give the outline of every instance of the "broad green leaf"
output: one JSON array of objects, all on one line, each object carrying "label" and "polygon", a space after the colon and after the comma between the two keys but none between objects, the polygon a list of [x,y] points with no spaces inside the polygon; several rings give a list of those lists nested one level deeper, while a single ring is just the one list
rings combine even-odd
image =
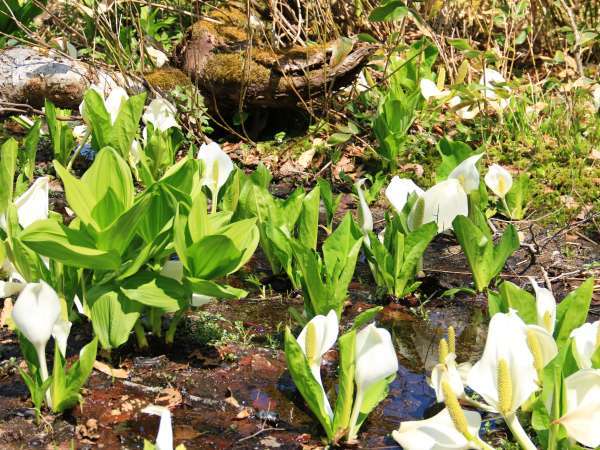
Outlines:
[{"label": "broad green leaf", "polygon": [[442,161],[436,170],[436,181],[444,181],[452,171],[455,168],[463,161],[469,157],[477,154],[470,147],[469,145],[459,141],[453,141],[444,137],[438,144],[437,148],[442,160]]},{"label": "broad green leaf", "polygon": [[64,121],[58,120],[57,116],[64,115],[68,115],[71,113],[67,110],[63,110],[56,108],[54,104],[47,99],[45,99],[45,111],[48,128],[52,143],[53,148],[54,158],[61,162],[63,164],[67,164],[70,156],[75,148],[75,140],[70,126]]},{"label": "broad green leaf", "polygon": [[142,116],[146,98],[146,92],[138,95],[130,97],[127,101],[122,104],[119,113],[113,126],[113,139],[112,143],[123,158],[128,158],[132,143],[139,129],[139,123]]},{"label": "broad green leaf", "polygon": [[356,333],[356,328],[352,328],[349,332],[341,336],[338,341],[339,347],[339,375],[338,394],[334,411],[333,430],[334,435],[337,436],[344,430],[348,429],[350,425],[350,420],[354,398],[355,351]]},{"label": "broad green leaf", "polygon": [[149,271],[141,271],[125,280],[120,283],[121,292],[128,298],[144,305],[160,309],[166,312],[174,312],[180,310],[186,299],[185,290],[182,285],[173,279],[161,276]]},{"label": "broad green leaf", "polygon": [[196,279],[198,278],[185,278],[189,283],[194,293],[208,296],[223,299],[240,299],[246,297],[248,293],[245,290],[214,282],[215,281]]},{"label": "broad green leaf", "polygon": [[88,291],[86,300],[90,311],[90,315],[94,331],[100,342],[103,348],[108,350],[119,347],[127,341],[131,332],[140,316],[140,313],[143,307],[140,303],[130,300],[123,294],[119,292],[119,288],[115,285],[98,285],[93,287]]},{"label": "broad green leaf", "polygon": [[108,251],[113,251],[121,256],[124,253],[136,234],[139,224],[149,212],[148,209],[152,199],[152,194],[147,195],[143,195],[135,204],[116,219],[110,226],[99,233],[97,239],[97,244],[98,248]]},{"label": "broad green leaf", "polygon": [[506,306],[507,310],[511,309],[515,309],[524,322],[530,324],[537,324],[537,317],[536,300],[534,296],[528,292],[520,288],[514,284],[508,281],[504,281],[499,287],[499,292],[502,298],[502,304]]},{"label": "broad green leaf", "polygon": [[465,254],[474,279],[476,289],[481,292],[486,288],[493,277],[491,273],[494,268],[493,251],[493,244],[475,224],[468,218],[464,216],[457,216],[453,222],[453,229],[457,239],[461,246]]},{"label": "broad green leaf", "polygon": [[92,216],[92,210],[98,201],[97,199],[87,185],[70,174],[68,170],[61,165],[61,163],[55,160],[54,165],[56,172],[62,180],[64,186],[65,194],[69,207],[74,211],[81,221],[90,226],[97,227],[97,223]]},{"label": "broad green leaf", "polygon": [[319,212],[320,200],[320,189],[318,185],[309,193],[304,198],[302,204],[302,209],[298,221],[298,228],[297,232],[299,242],[307,248],[316,249],[318,233]]},{"label": "broad green leaf", "polygon": [[409,10],[406,5],[404,1],[396,0],[387,0],[377,7],[373,9],[369,16],[369,20],[373,22],[388,21],[392,21],[400,19],[405,17],[409,14]]},{"label": "broad green leaf", "polygon": [[225,236],[219,235],[210,235],[205,237],[188,248],[186,253],[189,263],[190,272],[193,277],[203,279],[212,279],[225,276],[233,272],[238,265],[242,254],[237,248],[232,240]]},{"label": "broad green leaf", "polygon": [[66,227],[52,219],[34,222],[20,235],[20,240],[33,250],[70,266],[100,270],[116,270],[120,264],[120,257],[115,251],[106,251],[98,249],[92,239],[84,232]]},{"label": "broad green leaf", "polygon": [[97,150],[101,149],[111,144],[112,140],[112,125],[110,116],[105,107],[104,100],[100,94],[93,89],[88,89],[84,95],[84,108],[83,115],[88,125],[92,127],[92,141],[93,147]]},{"label": "broad green leaf", "polygon": [[[100,203],[110,189],[114,194],[124,209],[129,208],[133,203],[135,192],[131,172],[127,163],[117,152],[116,150],[110,147],[106,147],[99,151],[89,169],[82,176],[81,181],[86,184],[96,201]],[[118,216],[121,211],[114,211],[113,217]]]},{"label": "broad green leaf", "polygon": [[594,278],[588,278],[585,282],[580,285],[576,290],[568,294],[557,306],[555,336],[557,343],[560,347],[567,341],[572,331],[585,323],[588,313],[591,301],[594,285]]},{"label": "broad green leaf", "polygon": [[508,258],[516,251],[520,248],[518,233],[515,227],[511,224],[509,224],[498,243],[493,250],[494,267],[490,275],[491,279],[501,272]]}]

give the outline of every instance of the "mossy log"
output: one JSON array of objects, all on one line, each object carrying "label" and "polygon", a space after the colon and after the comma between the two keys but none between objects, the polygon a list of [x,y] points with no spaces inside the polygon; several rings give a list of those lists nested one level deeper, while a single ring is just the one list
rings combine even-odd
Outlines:
[{"label": "mossy log", "polygon": [[341,57],[331,57],[336,51],[337,42],[274,50],[266,39],[264,29],[249,27],[245,13],[233,8],[218,11],[212,16],[195,23],[188,32],[187,40],[180,46],[176,59],[179,65],[194,81],[207,97],[208,103],[221,108],[229,106],[236,107],[241,103],[246,107],[286,108],[295,106],[329,90],[335,90],[350,84],[374,50],[374,46],[363,43],[350,44]]}]

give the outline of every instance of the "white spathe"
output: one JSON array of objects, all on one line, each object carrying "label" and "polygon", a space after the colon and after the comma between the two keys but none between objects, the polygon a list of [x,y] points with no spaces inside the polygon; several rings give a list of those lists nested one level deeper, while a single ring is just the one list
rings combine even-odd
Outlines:
[{"label": "white spathe", "polygon": [[427,100],[431,98],[441,98],[446,97],[450,95],[450,91],[446,90],[440,90],[436,84],[432,81],[428,79],[421,79],[419,84],[421,95]]},{"label": "white spathe", "polygon": [[358,391],[364,392],[374,384],[396,373],[398,369],[398,360],[389,331],[383,328],[377,327],[372,323],[357,333],[356,339],[355,380]]},{"label": "white spathe", "polygon": [[335,310],[331,310],[326,316],[320,315],[315,316],[303,329],[297,338],[297,342],[300,347],[307,358],[310,369],[313,376],[323,390],[324,402],[325,408],[331,420],[333,417],[333,412],[323,386],[320,374],[323,355],[329,351],[334,346],[338,336],[339,328],[339,322]]},{"label": "white spathe", "polygon": [[[404,450],[457,450],[476,449],[480,448],[477,444],[468,440],[461,432],[456,429],[449,412],[447,408],[445,408],[434,416],[428,419],[417,421],[412,421],[402,422],[399,429],[392,432],[392,437],[401,445]],[[467,421],[467,428],[472,436],[477,436],[481,425],[481,417],[479,413],[473,411],[465,410],[464,414]]]},{"label": "white spathe", "polygon": [[400,214],[407,202],[409,197],[412,193],[416,193],[419,198],[424,194],[424,191],[410,179],[406,178],[399,178],[398,176],[394,176],[385,191],[385,196],[396,211]]},{"label": "white spathe", "polygon": [[468,194],[479,189],[480,180],[479,171],[477,167],[477,163],[483,155],[482,153],[468,157],[464,160],[452,170],[448,176],[448,178],[457,179],[460,183],[466,193]]},{"label": "white spathe", "polygon": [[438,363],[433,369],[431,375],[430,385],[434,390],[436,394],[436,398],[437,402],[444,402],[444,396],[442,386],[442,381],[446,381],[458,399],[464,396],[464,387],[462,379],[456,363],[456,355],[451,352],[446,357],[444,363]]},{"label": "white spathe", "polygon": [[497,71],[489,68],[486,68],[483,73],[479,82],[481,84],[485,87],[484,91],[484,95],[486,99],[493,108],[500,111],[508,107],[509,99],[500,97],[497,92],[500,88],[509,93],[511,89],[506,86],[502,87],[498,87],[497,84],[506,83],[506,79]]},{"label": "white spathe", "polygon": [[15,302],[12,313],[12,316],[16,326],[32,345],[37,346],[45,346],[52,335],[55,324],[60,320],[61,306],[60,301],[58,296],[54,289],[44,282],[38,283],[30,283],[25,286]]},{"label": "white spathe", "polygon": [[[471,120],[479,114],[479,108],[475,105],[472,109],[468,106],[464,106],[455,110],[456,113],[459,118],[463,120]],[[448,105],[453,109],[462,103],[462,99],[458,96],[454,96],[449,100]]]},{"label": "white spathe", "polygon": [[173,436],[171,415],[170,411],[167,407],[150,404],[140,411],[148,414],[160,416],[159,430],[158,431],[155,443],[156,450],[173,450]]},{"label": "white spathe", "polygon": [[146,124],[151,123],[155,129],[161,132],[164,132],[171,128],[180,128],[175,118],[176,110],[175,106],[165,99],[158,98],[151,101],[151,102],[145,109],[142,119]]},{"label": "white spathe", "polygon": [[438,227],[438,232],[442,232],[452,228],[452,221],[459,215],[468,216],[468,198],[466,193],[458,180],[451,178],[438,183],[426,191],[413,207],[408,219],[409,226],[414,229],[424,224],[435,222]]},{"label": "white spathe", "polygon": [[363,178],[356,181],[355,184],[356,189],[359,200],[359,223],[362,230],[365,233],[373,231],[373,218],[372,214],[365,197],[362,187],[367,179]]},{"label": "white spathe", "polygon": [[183,263],[179,260],[169,260],[165,262],[159,275],[173,279],[181,283],[183,279],[184,271]]},{"label": "white spathe", "polygon": [[493,164],[489,167],[484,179],[484,180],[489,189],[497,196],[503,200],[512,187],[513,181],[511,174],[503,167],[497,164]]},{"label": "white spathe", "polygon": [[168,56],[163,52],[151,46],[147,46],[146,51],[157,68],[164,66],[169,60]]},{"label": "white spathe", "polygon": [[215,196],[228,179],[234,168],[232,160],[221,148],[217,143],[213,142],[209,144],[202,144],[196,157],[204,162],[204,168],[202,180],[202,185],[207,186]]},{"label": "white spathe", "polygon": [[536,300],[537,322],[539,326],[543,327],[551,334],[554,332],[556,319],[556,307],[557,309],[556,301],[552,293],[549,289],[540,287],[533,277],[528,277],[534,289]]},{"label": "white spathe", "polygon": [[592,368],[592,363],[591,358],[598,347],[600,347],[600,320],[592,323],[587,323],[575,329],[571,332],[570,337],[574,339],[573,353],[579,367],[582,369]]},{"label": "white spathe", "polygon": [[[48,202],[49,188],[49,177],[41,177],[36,180],[29,189],[13,201],[17,209],[17,215],[19,224],[24,228],[39,220],[43,220],[48,218],[49,210]],[[6,218],[4,214],[0,216],[0,228],[6,229]]]},{"label": "white spathe", "polygon": [[129,99],[129,96],[125,90],[121,87],[117,87],[112,89],[109,94],[104,103],[107,111],[110,115],[112,125],[115,123],[122,105],[125,102]]},{"label": "white spathe", "polygon": [[569,437],[590,448],[597,448],[600,444],[600,433],[597,428],[600,423],[600,369],[583,369],[571,375],[564,380],[566,403],[566,412],[558,421],[566,430]]},{"label": "white spathe", "polygon": [[508,367],[510,379],[512,386],[512,396],[508,410],[503,412],[515,412],[539,387],[537,381],[538,375],[534,365],[533,355],[528,351],[527,334],[527,326],[512,309],[509,313],[497,313],[490,320],[487,338],[483,354],[480,360],[474,364],[467,378],[467,385],[484,398],[488,405],[495,411],[500,412],[499,381],[498,377],[500,361],[504,360]]},{"label": "white spathe", "polygon": [[370,387],[395,374],[398,369],[398,360],[389,331],[385,329],[376,327],[373,322],[357,333],[355,344],[355,373],[356,393],[351,415],[347,439],[350,443],[356,439],[358,432],[358,425],[360,411],[365,400],[365,395]]}]

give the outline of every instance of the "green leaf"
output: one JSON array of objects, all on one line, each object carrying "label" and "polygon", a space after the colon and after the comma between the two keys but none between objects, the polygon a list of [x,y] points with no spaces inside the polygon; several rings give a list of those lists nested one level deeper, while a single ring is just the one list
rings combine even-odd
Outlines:
[{"label": "green leaf", "polygon": [[24,162],[22,167],[24,175],[31,181],[33,181],[33,177],[36,161],[36,156],[40,135],[41,122],[38,118],[28,131],[24,141]]},{"label": "green leaf", "polygon": [[438,144],[437,148],[442,160],[442,161],[436,170],[436,181],[444,181],[452,171],[455,168],[463,161],[469,157],[476,154],[469,145],[459,141],[453,141],[444,137]]},{"label": "green leaf", "polygon": [[467,217],[459,215],[453,220],[453,229],[457,239],[463,250],[472,273],[477,291],[481,292],[486,288],[493,277],[492,272],[494,263],[493,258],[493,244],[489,238]]},{"label": "green leaf", "polygon": [[65,194],[69,207],[75,212],[79,219],[87,225],[96,227],[98,226],[92,215],[92,210],[98,201],[93,192],[87,185],[70,174],[68,170],[61,165],[61,163],[55,160],[54,165],[56,172],[62,180],[64,186]]},{"label": "green leaf", "polygon": [[520,288],[516,285],[508,281],[503,281],[499,287],[499,292],[502,298],[502,304],[506,306],[506,312],[510,309],[515,309],[524,322],[530,324],[537,324],[537,317],[536,300],[534,296],[528,292]]},{"label": "green leaf", "polygon": [[377,306],[364,311],[355,317],[351,330],[359,330],[365,325],[373,320],[384,308],[380,306]]},{"label": "green leaf", "polygon": [[240,299],[247,296],[248,292],[242,289],[236,288],[226,285],[217,283],[213,281],[187,277],[186,280],[190,285],[194,293],[216,298],[227,299]]},{"label": "green leaf", "polygon": [[219,235],[210,235],[205,237],[188,248],[186,253],[189,260],[189,268],[192,275],[197,278],[204,279],[212,279],[225,276],[233,272],[236,268],[242,256],[241,252],[237,248],[232,240],[225,236]]},{"label": "green leaf", "polygon": [[70,111],[56,108],[54,104],[45,98],[45,111],[48,128],[52,143],[54,155],[54,158],[61,162],[61,164],[67,164],[70,156],[75,147],[75,140],[72,131],[67,122],[58,120],[56,116],[63,115],[69,115]]},{"label": "green leaf", "polygon": [[594,278],[588,278],[585,282],[580,285],[576,290],[568,294],[557,306],[555,336],[559,348],[567,342],[572,331],[584,324],[587,318],[593,292],[594,282]]},{"label": "green leaf", "polygon": [[405,2],[397,0],[388,0],[380,6],[373,9],[368,19],[373,22],[388,21],[392,21],[400,19],[406,17],[409,13],[409,11],[405,4]]},{"label": "green leaf", "polygon": [[76,267],[100,270],[116,270],[120,265],[120,256],[112,250],[107,251],[98,249],[92,239],[84,232],[66,227],[52,219],[48,219],[35,222],[24,230],[20,237],[21,241],[33,250],[67,265]]},{"label": "green leaf", "polygon": [[179,310],[183,306],[186,296],[184,287],[174,279],[168,278],[149,271],[141,271],[133,276],[126,279],[121,282],[120,287],[121,292],[129,299],[151,307],[158,308],[166,312],[174,312]]},{"label": "green leaf", "polygon": [[[132,206],[135,192],[132,175],[127,162],[118,154],[116,150],[110,147],[106,147],[99,151],[89,169],[82,176],[81,181],[86,184],[92,194],[92,198],[96,199],[100,203],[109,190],[115,195],[124,210]],[[113,217],[118,216],[123,210],[112,212]]]},{"label": "green leaf", "polygon": [[[333,432],[334,436],[340,436],[343,432],[349,428],[354,396],[355,351],[356,333],[357,328],[353,327],[349,332],[341,336],[338,341],[339,347],[339,374],[338,395],[334,411]],[[375,314],[384,308],[380,307],[369,310],[362,314],[375,310]]]},{"label": "green leaf", "polygon": [[131,97],[125,102],[121,106],[119,113],[113,126],[113,139],[112,143],[123,158],[127,158],[130,152],[132,143],[139,129],[139,123],[142,116],[146,98],[146,92],[138,95]]},{"label": "green leaf", "polygon": [[498,313],[508,313],[508,306],[506,303],[506,299],[497,292],[492,291],[488,289],[488,313],[490,317]]},{"label": "green leaf", "polygon": [[323,391],[321,387],[314,377],[311,371],[305,356],[295,338],[291,333],[290,329],[286,327],[284,338],[285,354],[288,369],[298,390],[306,402],[310,409],[320,422],[328,437],[331,440],[333,436],[333,432],[331,420],[325,409],[324,402]]},{"label": "green leaf", "polygon": [[320,189],[318,185],[309,193],[304,198],[302,204],[302,209],[298,221],[298,229],[297,233],[299,242],[307,248],[316,249],[318,233],[319,212],[320,200]]},{"label": "green leaf", "polygon": [[84,95],[84,109],[83,114],[87,124],[92,127],[92,143],[94,148],[98,150],[111,144],[112,140],[112,125],[110,116],[105,107],[104,100],[100,94],[93,89],[88,89]]},{"label": "green leaf", "polygon": [[520,248],[518,233],[515,227],[511,224],[509,224],[498,243],[494,248],[493,252],[494,266],[495,266],[490,274],[491,278],[493,278],[501,272],[508,258],[516,251]]},{"label": "green leaf", "polygon": [[17,141],[10,137],[0,148],[0,186],[3,186],[0,190],[0,215],[4,214],[10,203],[12,205],[14,184],[14,176],[16,168],[17,154],[18,148]]},{"label": "green leaf", "polygon": [[95,285],[88,291],[87,298],[87,304],[90,310],[90,315],[94,331],[102,347],[108,350],[119,347],[127,341],[131,332],[140,316],[141,311],[143,307],[140,303],[133,301],[120,292],[116,285]]}]

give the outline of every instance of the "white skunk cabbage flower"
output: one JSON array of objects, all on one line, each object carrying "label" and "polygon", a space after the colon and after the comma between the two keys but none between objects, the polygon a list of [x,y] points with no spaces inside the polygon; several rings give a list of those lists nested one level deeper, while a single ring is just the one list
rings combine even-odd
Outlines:
[{"label": "white skunk cabbage flower", "polygon": [[534,289],[536,300],[537,322],[538,325],[546,329],[550,335],[554,333],[556,318],[556,310],[557,306],[556,301],[552,293],[549,289],[540,287],[533,277],[528,277]]},{"label": "white skunk cabbage flower", "polygon": [[362,406],[365,399],[365,395],[369,388],[375,384],[395,374],[398,370],[398,359],[392,341],[390,333],[385,329],[376,327],[374,323],[371,323],[356,334],[355,361],[355,381],[357,390],[350,420],[350,429],[348,433],[348,441],[352,441],[356,438],[358,431],[357,423]]},{"label": "white skunk cabbage flower", "polygon": [[450,95],[450,91],[446,90],[440,90],[436,84],[432,81],[424,78],[420,81],[419,85],[421,94],[427,101],[431,98],[441,98],[446,97]]},{"label": "white skunk cabbage flower", "polygon": [[[471,120],[477,116],[479,112],[479,108],[476,106],[472,108],[468,106],[464,106],[455,111],[459,118],[463,120]],[[460,96],[454,96],[449,100],[448,105],[452,108],[454,108],[461,104],[462,100]]]},{"label": "white skunk cabbage flower", "polygon": [[164,132],[171,128],[180,128],[175,118],[176,110],[175,106],[165,99],[158,98],[151,101],[151,102],[145,109],[142,119],[146,124],[150,122],[157,131]]},{"label": "white skunk cabbage flower", "polygon": [[170,411],[167,407],[150,404],[140,411],[147,414],[160,416],[159,428],[155,443],[156,450],[173,450],[173,436],[171,415]]},{"label": "white skunk cabbage flower", "polygon": [[539,389],[540,374],[545,366],[559,353],[556,343],[550,334],[542,327],[535,325],[526,325],[512,308],[509,313],[496,313],[490,321],[486,343],[482,357],[472,368],[467,377],[467,384],[475,391],[482,396],[493,411],[499,412],[505,417],[513,417],[515,412],[533,393]]},{"label": "white skunk cabbage flower", "polygon": [[323,386],[321,378],[321,367],[323,355],[329,351],[334,346],[338,336],[339,328],[338,318],[335,310],[331,310],[326,316],[320,315],[315,316],[303,329],[297,338],[297,342],[307,359],[312,375],[322,388],[325,408],[328,415],[333,421],[333,412]]},{"label": "white skunk cabbage flower", "polygon": [[212,142],[209,144],[202,144],[197,155],[197,159],[204,161],[204,167],[203,176],[201,181],[202,185],[207,186],[211,191],[213,198],[213,209],[216,208],[216,200],[218,197],[218,193],[221,188],[226,182],[234,168],[232,160],[221,148],[217,143]]},{"label": "white skunk cabbage flower", "polygon": [[[49,210],[49,177],[41,177],[36,179],[32,186],[14,201],[17,211],[18,222],[24,228],[39,220],[43,220],[48,218]],[[0,217],[0,228],[7,230],[6,216],[3,213]]]},{"label": "white skunk cabbage flower", "polygon": [[[180,283],[184,282],[183,281],[184,271],[183,263],[179,260],[167,260],[164,265],[159,275],[173,279]],[[191,306],[198,307],[205,305],[214,301],[216,298],[207,295],[192,293],[192,297],[190,302]]]},{"label": "white skunk cabbage flower", "polygon": [[479,171],[477,167],[477,163],[483,155],[482,153],[468,157],[464,160],[451,171],[447,178],[453,178],[458,180],[466,193],[468,194],[479,189],[480,180]]},{"label": "white skunk cabbage flower", "polygon": [[114,122],[115,123],[122,105],[125,102],[129,99],[129,96],[125,90],[121,87],[117,87],[112,89],[107,97],[104,102],[106,110],[110,114],[111,122],[114,126]]},{"label": "white skunk cabbage flower", "polygon": [[[39,283],[30,283],[25,286],[16,301],[12,313],[12,319],[19,330],[36,350],[40,366],[40,374],[43,382],[49,377],[45,355],[45,346],[52,335],[64,357],[66,350],[66,344],[71,325],[71,323],[61,318],[61,305],[57,292],[43,281]],[[51,406],[50,392],[48,390],[46,398],[49,406]]]},{"label": "white skunk cabbage flower", "polygon": [[463,381],[456,362],[456,356],[452,351],[445,356],[444,361],[437,364],[433,369],[431,375],[430,385],[434,390],[436,394],[436,398],[437,402],[444,402],[445,399],[443,389],[442,382],[445,381],[448,383],[456,397],[460,398],[464,396],[464,388]]},{"label": "white skunk cabbage flower", "polygon": [[508,107],[509,99],[500,97],[497,93],[497,89],[503,89],[509,93],[511,89],[506,86],[501,88],[496,86],[497,84],[506,83],[506,79],[497,71],[486,67],[479,82],[479,83],[485,87],[484,91],[484,95],[492,107],[500,111]]},{"label": "white skunk cabbage flower", "polygon": [[408,224],[413,230],[426,223],[434,222],[437,224],[439,233],[451,229],[453,220],[459,215],[468,216],[468,198],[466,193],[457,179],[450,178],[435,185],[426,191],[421,198],[419,198],[411,210],[408,220]]},{"label": "white skunk cabbage flower", "polygon": [[385,196],[396,211],[400,214],[407,202],[409,197],[412,193],[416,193],[419,198],[424,195],[424,191],[410,179],[404,178],[399,178],[398,176],[394,176],[385,191]]},{"label": "white skunk cabbage flower", "polygon": [[503,167],[497,164],[492,164],[489,168],[484,178],[485,183],[492,192],[501,199],[504,199],[512,187],[513,181],[511,174]]},{"label": "white skunk cabbage flower", "polygon": [[367,179],[363,178],[356,181],[355,184],[356,189],[359,200],[359,223],[362,230],[365,233],[373,231],[373,218],[372,214],[365,197],[362,187]]},{"label": "white skunk cabbage flower", "polygon": [[163,52],[151,46],[147,46],[146,51],[154,64],[158,68],[163,67],[169,60],[168,56]]},{"label": "white skunk cabbage flower", "polygon": [[[486,448],[475,438],[478,434],[481,424],[481,415],[476,411],[462,411],[458,426],[464,429],[460,432],[448,408],[445,408],[433,417],[423,420],[402,422],[399,429],[392,432],[392,437],[404,450],[461,450]],[[473,437],[472,441],[465,436],[465,430],[468,437]]]},{"label": "white skunk cabbage flower", "polygon": [[600,346],[600,320],[593,323],[586,323],[572,331],[570,337],[574,339],[573,353],[578,365],[582,369],[587,369],[592,368],[592,363],[591,359],[594,353]]},{"label": "white skunk cabbage flower", "polygon": [[600,445],[600,434],[598,431],[598,424],[600,424],[600,369],[584,369],[570,375],[564,380],[566,393],[566,412],[557,422],[561,424],[566,430],[568,436],[587,447],[596,448]]}]

